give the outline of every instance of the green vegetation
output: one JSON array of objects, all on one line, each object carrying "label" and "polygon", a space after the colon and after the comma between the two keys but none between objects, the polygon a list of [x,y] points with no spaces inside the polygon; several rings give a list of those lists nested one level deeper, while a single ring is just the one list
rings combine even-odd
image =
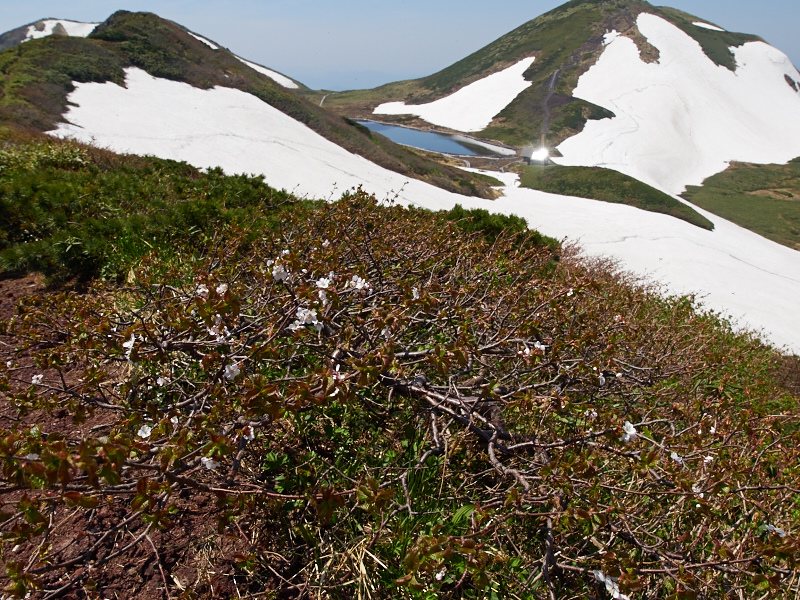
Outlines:
[{"label": "green vegetation", "polygon": [[201,172],[185,163],[132,156],[121,156],[71,143],[37,141],[29,144],[8,144],[0,150],[0,272],[41,272],[52,279],[79,278],[85,280],[99,276],[115,279],[126,275],[131,265],[143,255],[157,249],[166,255],[191,249],[213,237],[215,232],[227,226],[249,224],[287,201],[288,194],[268,187],[261,177],[225,176],[220,169]]},{"label": "green vegetation", "polygon": [[796,250],[800,250],[800,157],[784,165],[758,165],[732,162],[728,169],[705,180],[702,186],[689,186],[682,196],[692,203],[767,238]]},{"label": "green vegetation", "polygon": [[185,82],[202,89],[218,86],[231,87],[250,93],[314,130],[335,143],[384,167],[407,176],[417,178],[455,193],[486,198],[495,197],[491,187],[469,173],[456,168],[439,164],[410,149],[383,139],[374,139],[313,103],[248,67],[227,50],[214,50],[192,37],[179,26],[149,13],[134,13],[119,11],[95,29],[88,39],[53,36],[24,43],[0,53],[0,71],[5,75],[0,81],[0,124],[28,127],[41,131],[53,130],[67,109],[67,95],[74,89],[73,82],[111,82],[124,85],[124,68],[137,66],[154,76]]},{"label": "green vegetation", "polygon": [[[796,400],[782,383],[784,359],[749,335],[736,333],[721,316],[701,311],[691,297],[665,298],[600,263],[584,264],[567,251],[556,263],[552,243],[524,229],[522,221],[457,208],[448,215],[388,205],[357,191],[333,203],[287,203],[267,227],[241,220],[168,253],[158,247],[133,261],[123,284],[96,281],[86,294],[58,293],[23,300],[0,326],[0,401],[8,418],[0,426],[0,478],[8,494],[0,527],[6,564],[5,595],[86,595],[99,588],[108,597],[284,597],[303,590],[320,599],[461,599],[636,596],[643,589],[653,599],[795,595],[800,519],[795,488],[800,471],[800,424]],[[244,178],[200,177],[183,165],[144,161],[140,193],[203,206],[214,188],[228,189],[227,202],[244,189],[242,206],[260,214],[245,192],[260,185]],[[2,173],[41,170],[55,181],[100,159],[118,160],[124,179],[131,159],[87,154],[74,145],[6,149]],[[151,566],[140,570],[141,588],[126,587],[132,562],[145,559]]]},{"label": "green vegetation", "polygon": [[631,177],[613,170],[594,167],[567,167],[553,164],[546,166],[530,166],[525,169],[521,178],[521,186],[556,194],[566,195],[624,204],[645,210],[669,215],[706,229],[713,230],[713,224],[696,211],[667,194]]},{"label": "green vegetation", "polygon": [[667,7],[659,7],[655,9],[655,14],[661,16],[674,24],[699,43],[708,57],[717,64],[725,67],[732,71],[736,69],[735,57],[729,48],[740,46],[747,42],[754,41],[763,41],[760,37],[753,35],[723,31],[717,31],[692,25],[696,22],[705,22],[704,20],[678,10]]},{"label": "green vegetation", "polygon": [[[603,50],[602,39],[606,31],[615,30],[633,39],[639,48],[643,60],[651,62],[658,59],[658,52],[636,28],[636,19],[640,13],[647,12],[667,19],[696,40],[714,63],[735,70],[735,61],[729,47],[761,39],[756,36],[705,29],[691,24],[702,19],[674,9],[653,6],[642,0],[573,0],[527,23],[436,74],[416,80],[393,83],[375,89],[339,93],[325,100],[331,108],[349,116],[367,117],[378,104],[389,101],[403,101],[409,104],[425,103],[444,97],[473,82],[509,66],[526,57],[535,56],[536,60],[523,76],[532,84],[512,101],[479,136],[519,146],[538,143],[544,133],[548,145],[553,146],[581,131],[587,121],[613,117],[611,111],[571,97],[579,78],[594,64]],[[399,122],[405,117],[381,117]]]}]

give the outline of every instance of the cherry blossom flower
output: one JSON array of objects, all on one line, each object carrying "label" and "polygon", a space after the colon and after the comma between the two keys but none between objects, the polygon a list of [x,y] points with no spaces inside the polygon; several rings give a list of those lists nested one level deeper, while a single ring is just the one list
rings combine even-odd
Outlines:
[{"label": "cherry blossom flower", "polygon": [[347,282],[347,287],[351,287],[360,290],[367,289],[371,287],[369,283],[364,279],[357,275],[353,275],[352,279]]},{"label": "cherry blossom flower", "polygon": [[591,419],[594,419],[598,417],[598,412],[594,409],[589,409],[584,412],[584,416]]},{"label": "cherry blossom flower", "polygon": [[221,296],[225,294],[228,290],[228,285],[224,283],[223,283],[216,287],[216,293]]},{"label": "cherry blossom flower", "polygon": [[765,527],[766,530],[777,535],[782,538],[785,538],[787,534],[786,534],[785,530],[782,529],[774,526],[768,523]]},{"label": "cherry blossom flower", "polygon": [[317,330],[321,331],[323,327],[322,323],[318,320],[316,311],[312,309],[308,309],[303,307],[299,307],[296,312],[296,319],[288,328],[294,332],[306,325],[314,325]]},{"label": "cherry blossom flower", "polygon": [[235,379],[240,373],[240,369],[237,363],[233,363],[226,366],[224,372],[224,377],[229,380]]},{"label": "cherry blossom flower", "polygon": [[200,297],[204,299],[207,299],[209,294],[209,290],[207,286],[204,284],[199,284],[197,287],[195,292],[196,296]]},{"label": "cherry blossom flower", "polygon": [[602,571],[594,570],[593,573],[597,581],[605,584],[606,590],[611,597],[615,600],[630,600],[629,596],[621,593],[615,578],[605,575]]},{"label": "cherry blossom flower", "polygon": [[157,385],[162,387],[168,383],[168,380],[163,377],[158,377],[156,381]]},{"label": "cherry blossom flower", "polygon": [[682,457],[675,452],[673,450],[670,455],[671,459],[673,460],[680,465],[684,465],[684,461],[683,457]]},{"label": "cherry blossom flower", "polygon": [[43,375],[41,374],[37,374],[32,376],[31,383],[34,385],[42,385],[43,379]]},{"label": "cherry blossom flower", "polygon": [[420,296],[419,290],[416,286],[412,288],[412,296],[413,300],[417,300],[421,297]]},{"label": "cherry blossom flower", "polygon": [[280,264],[273,265],[272,271],[273,279],[276,281],[283,281],[288,280],[290,274],[284,265]]},{"label": "cherry blossom flower", "polygon": [[249,441],[253,441],[255,438],[255,433],[252,427],[248,426],[242,429],[242,436],[245,440]]},{"label": "cherry blossom flower", "polygon": [[136,339],[135,334],[131,334],[131,338],[126,342],[123,343],[122,346],[127,349],[126,354],[125,353],[126,358],[129,362],[133,362],[131,358],[135,343]]},{"label": "cherry blossom flower", "polygon": [[321,277],[323,278],[319,278],[316,282],[316,286],[321,289],[328,289],[330,286],[331,282],[331,278],[329,277]]},{"label": "cherry blossom flower", "polygon": [[148,439],[150,436],[152,431],[152,427],[144,423],[137,432],[137,436],[143,439]]},{"label": "cherry blossom flower", "polygon": [[25,460],[30,461],[35,461],[40,459],[40,455],[36,453],[30,453],[25,456]]},{"label": "cherry blossom flower", "polygon": [[635,440],[637,436],[637,431],[633,425],[633,424],[626,420],[623,427],[624,434],[621,440],[625,443],[629,443]]},{"label": "cherry blossom flower", "polygon": [[208,457],[202,457],[201,462],[206,469],[211,470],[215,470],[220,466],[220,462]]}]

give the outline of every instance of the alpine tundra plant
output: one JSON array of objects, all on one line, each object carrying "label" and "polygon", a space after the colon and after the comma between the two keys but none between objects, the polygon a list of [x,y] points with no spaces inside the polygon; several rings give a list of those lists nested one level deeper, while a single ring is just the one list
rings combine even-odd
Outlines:
[{"label": "alpine tundra plant", "polygon": [[[90,294],[53,295],[24,301],[2,331],[24,342],[18,352],[34,352],[39,380],[21,379],[14,363],[2,368],[2,390],[20,418],[0,435],[3,482],[2,541],[8,584],[5,595],[52,598],[81,589],[91,598],[106,567],[137,552],[158,558],[157,541],[189,518],[187,505],[206,511],[217,527],[209,542],[234,561],[226,574],[239,597],[376,598],[777,598],[798,595],[799,519],[797,400],[775,384],[778,355],[749,335],[736,334],[720,316],[699,310],[692,298],[665,298],[604,264],[580,258],[572,249],[543,245],[534,232],[465,233],[439,215],[380,203],[359,190],[333,204],[297,208],[282,217],[280,228],[254,238],[230,228],[192,261],[143,257],[122,287],[96,283]],[[47,414],[65,409],[77,425],[91,417],[100,424],[77,434],[49,432]],[[158,559],[165,597],[213,595],[213,588],[180,586]],[[58,547],[49,541],[66,530],[87,532]],[[198,549],[182,549],[190,563]]]}]

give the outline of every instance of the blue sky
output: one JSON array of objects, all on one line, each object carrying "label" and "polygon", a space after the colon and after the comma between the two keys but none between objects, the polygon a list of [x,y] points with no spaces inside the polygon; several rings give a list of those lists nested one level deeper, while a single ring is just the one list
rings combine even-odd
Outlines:
[{"label": "blue sky", "polygon": [[[116,10],[149,11],[175,21],[245,57],[287,74],[311,87],[337,90],[372,87],[387,82],[429,75],[453,63],[527,21],[561,4],[563,0],[506,0],[501,3],[473,0],[396,0],[389,2],[354,0],[340,4],[319,0],[182,0],[164,1],[140,0],[57,0],[4,0],[0,5],[0,33],[45,17],[63,18],[81,21],[102,21]],[[789,55],[795,65],[800,66],[800,1],[791,0],[673,0],[661,3],[689,12],[730,30],[757,34]]]}]

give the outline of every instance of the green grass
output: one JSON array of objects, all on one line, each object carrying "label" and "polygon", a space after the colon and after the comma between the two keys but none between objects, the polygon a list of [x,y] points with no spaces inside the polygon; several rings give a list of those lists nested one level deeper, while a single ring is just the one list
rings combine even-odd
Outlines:
[{"label": "green grass", "polygon": [[689,186],[682,196],[694,204],[767,238],[796,250],[800,250],[800,157],[784,165],[758,165],[739,163],[732,163],[728,169],[705,180],[702,186]]},{"label": "green grass", "polygon": [[189,252],[207,243],[217,230],[233,225],[250,225],[261,222],[260,228],[266,228],[281,205],[294,202],[287,193],[270,188],[261,177],[225,176],[219,168],[202,172],[187,164],[166,160],[115,155],[76,144],[45,141],[34,141],[20,144],[6,143],[0,150],[0,273],[38,271],[53,279],[106,277],[114,279],[124,276],[140,256],[153,251],[170,254],[179,249]]},{"label": "green grass", "polygon": [[678,218],[705,229],[713,230],[713,224],[707,219],[691,208],[668,195],[642,182],[616,171],[594,167],[567,167],[556,165],[534,166],[526,168],[521,179],[521,186],[551,193],[599,200],[607,202],[624,204],[645,210],[669,215]]},{"label": "green grass", "polygon": [[[302,204],[294,196],[267,186],[262,176],[226,175],[219,169],[202,171],[182,162],[130,155],[119,155],[73,142],[52,140],[44,136],[21,136],[7,130],[0,132],[0,273],[41,272],[52,280],[104,278],[115,280],[126,276],[130,268],[143,256],[154,251],[164,255],[199,252],[210,244],[219,231],[228,228],[248,228],[260,235],[281,228],[282,216]],[[465,211],[458,207],[443,216],[468,232],[479,232],[488,240],[493,240],[504,230],[519,232],[528,230],[523,219],[490,214],[481,210]],[[539,235],[535,242],[556,248],[556,241]],[[484,185],[500,183],[487,176]]]}]

